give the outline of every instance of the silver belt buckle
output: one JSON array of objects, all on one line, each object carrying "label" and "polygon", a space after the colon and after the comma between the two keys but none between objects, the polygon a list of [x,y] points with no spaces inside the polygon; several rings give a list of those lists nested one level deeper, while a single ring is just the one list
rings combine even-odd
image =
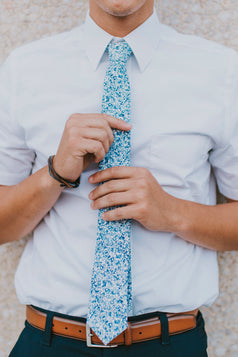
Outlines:
[{"label": "silver belt buckle", "polygon": [[95,335],[91,333],[91,329],[89,325],[88,324],[87,322],[86,324],[86,342],[88,347],[92,347],[105,348],[111,348],[118,347],[118,345],[101,345],[93,344],[92,341],[92,337]]}]

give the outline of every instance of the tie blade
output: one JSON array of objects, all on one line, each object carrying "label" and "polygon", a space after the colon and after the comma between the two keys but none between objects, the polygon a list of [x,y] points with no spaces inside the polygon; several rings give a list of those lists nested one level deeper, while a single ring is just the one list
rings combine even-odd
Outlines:
[{"label": "tie blade", "polygon": [[120,286],[120,294],[117,293],[112,281],[107,281],[95,280],[91,282],[94,286],[91,292],[91,298],[89,306],[89,311],[87,321],[88,324],[103,343],[105,345],[106,345],[127,328],[128,302],[128,298],[127,294],[128,288],[128,283],[122,285],[123,278],[122,281],[118,282]]},{"label": "tie blade", "polygon": [[108,318],[108,313],[106,317],[105,315],[105,320],[103,319],[99,321],[96,315],[92,314],[94,315],[89,316],[87,320],[88,325],[89,325],[92,330],[97,336],[104,345],[108,345],[111,341],[123,332],[127,327],[127,319],[121,316],[117,316],[117,318],[114,316]]},{"label": "tie blade", "polygon": [[[89,312],[87,322],[92,329],[105,346],[127,328],[127,317],[130,311],[131,307],[132,294],[131,289],[131,243],[130,239],[131,227],[130,221],[126,220],[122,222],[110,222],[109,226],[103,221],[98,234],[97,248],[95,254],[95,260],[93,270],[91,285],[91,289],[89,305]],[[110,228],[108,228],[112,225],[118,227],[113,234]],[[118,236],[118,229],[120,233]]]}]

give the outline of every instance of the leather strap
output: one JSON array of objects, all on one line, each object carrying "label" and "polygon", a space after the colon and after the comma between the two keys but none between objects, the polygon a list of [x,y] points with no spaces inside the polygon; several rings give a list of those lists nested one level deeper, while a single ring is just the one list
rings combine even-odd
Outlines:
[{"label": "leather strap", "polygon": [[[161,323],[158,316],[140,321],[132,321],[128,323],[128,328],[113,340],[109,345],[130,345],[134,343],[146,341],[162,337],[161,336]],[[52,334],[58,335],[75,339],[86,341],[86,325],[85,323],[69,319],[54,316],[52,324]],[[177,314],[173,313],[167,313],[169,328],[169,334],[173,335],[188,331],[196,327],[196,318],[198,311],[198,309],[191,311]],[[30,325],[43,331],[45,330],[46,318],[46,314],[28,305],[26,308],[26,319]],[[93,344],[102,345],[102,343],[96,335],[94,335],[90,338]]]}]

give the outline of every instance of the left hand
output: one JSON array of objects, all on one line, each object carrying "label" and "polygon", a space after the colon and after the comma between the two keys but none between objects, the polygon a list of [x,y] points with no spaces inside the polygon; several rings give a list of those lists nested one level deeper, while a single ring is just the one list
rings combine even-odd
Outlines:
[{"label": "left hand", "polygon": [[89,182],[95,184],[102,183],[89,194],[89,198],[92,200],[91,207],[96,210],[97,209],[124,205],[121,207],[117,207],[104,213],[102,218],[107,221],[115,221],[123,219],[133,219],[139,222],[146,228],[153,231],[173,231],[174,217],[172,213],[172,209],[177,199],[165,192],[148,169],[137,167],[113,167],[98,172],[89,177]]}]

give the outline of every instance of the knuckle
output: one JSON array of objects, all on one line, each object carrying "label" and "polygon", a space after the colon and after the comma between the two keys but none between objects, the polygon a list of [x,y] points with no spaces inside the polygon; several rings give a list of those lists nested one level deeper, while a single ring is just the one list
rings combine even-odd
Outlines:
[{"label": "knuckle", "polygon": [[111,191],[113,191],[115,187],[115,183],[112,181],[110,181],[106,184],[108,185],[108,189]]},{"label": "knuckle", "polygon": [[150,171],[146,168],[144,168],[144,176],[147,180],[151,175]]},{"label": "knuckle", "polygon": [[108,115],[106,113],[102,113],[102,119],[107,122]]},{"label": "knuckle", "polygon": [[121,209],[117,209],[116,212],[115,212],[118,219],[122,219],[123,217],[123,210]]},{"label": "knuckle", "polygon": [[79,119],[77,118],[81,115],[77,113],[74,113],[70,115],[67,121],[71,121],[69,122],[76,120],[74,119]]},{"label": "knuckle", "polygon": [[107,200],[109,204],[113,204],[115,201],[115,195],[114,194],[110,194],[109,196],[108,194]]},{"label": "knuckle", "polygon": [[81,145],[79,144],[82,144],[81,140],[77,140],[79,139],[74,137],[76,136],[71,135],[73,136],[69,136],[68,143],[69,147],[72,149],[76,148],[77,147]]},{"label": "knuckle", "polygon": [[76,126],[78,122],[80,125],[84,119],[84,115],[79,113],[74,113],[72,114],[71,114],[65,123],[65,128],[68,129],[69,129]]},{"label": "knuckle", "polygon": [[140,205],[139,212],[141,217],[143,217],[147,214],[148,208],[148,207],[147,203],[143,201]]},{"label": "knuckle", "polygon": [[140,179],[140,183],[139,184],[141,189],[144,190],[146,189],[148,184],[146,178],[144,177]]},{"label": "knuckle", "polygon": [[101,141],[104,142],[107,140],[108,135],[106,131],[104,130],[100,132],[102,133],[100,134],[101,136]]},{"label": "knuckle", "polygon": [[143,203],[142,202],[144,203],[146,198],[146,195],[144,191],[140,190],[137,192],[137,200],[138,198],[139,202]]},{"label": "knuckle", "polygon": [[144,170],[144,168],[140,167],[137,168],[138,175],[143,176]]},{"label": "knuckle", "polygon": [[67,130],[71,129],[72,125],[72,117],[68,117],[70,118],[66,121],[65,125],[65,129]]},{"label": "knuckle", "polygon": [[101,144],[99,142],[95,142],[92,144],[92,148],[94,152],[100,152],[101,150]]},{"label": "knuckle", "polygon": [[138,173],[142,178],[144,178],[148,177],[149,173],[149,170],[145,168],[141,167],[139,167],[138,170],[139,170]]},{"label": "knuckle", "polygon": [[82,137],[83,136],[78,136],[77,139],[78,144],[81,145],[87,140]]},{"label": "knuckle", "polygon": [[147,173],[147,169],[145,168],[144,168],[139,169],[141,170],[141,173],[144,177]]},{"label": "knuckle", "polygon": [[70,138],[75,138],[77,134],[76,135],[76,130],[74,129],[76,129],[71,123],[70,126],[68,128],[68,134]]},{"label": "knuckle", "polygon": [[[76,142],[79,148],[83,146],[85,142],[85,141],[82,137],[78,137]],[[76,140],[72,139],[70,139],[74,142]]]},{"label": "knuckle", "polygon": [[103,113],[101,119],[101,121],[100,122],[103,127],[107,127],[108,125],[108,119],[106,118],[108,118],[107,114]]},{"label": "knuckle", "polygon": [[112,176],[116,176],[118,172],[118,167],[114,166],[115,167],[111,167],[110,169]]},{"label": "knuckle", "polygon": [[72,121],[75,117],[75,113],[74,113],[70,115],[67,121],[68,123],[68,121]]}]

